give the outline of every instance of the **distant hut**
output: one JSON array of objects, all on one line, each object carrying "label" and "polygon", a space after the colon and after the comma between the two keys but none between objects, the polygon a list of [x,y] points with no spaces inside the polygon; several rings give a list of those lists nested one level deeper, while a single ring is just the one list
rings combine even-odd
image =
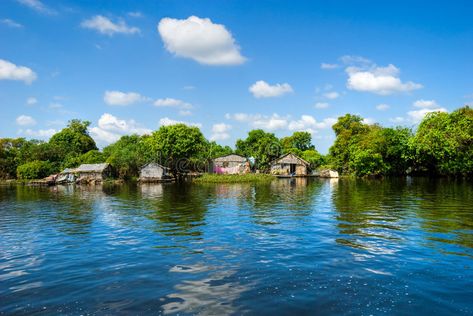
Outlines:
[{"label": "distant hut", "polygon": [[77,182],[100,182],[108,178],[112,177],[113,170],[110,164],[106,163],[100,163],[98,164],[83,164],[78,167],[74,169],[74,173],[78,178]]},{"label": "distant hut", "polygon": [[63,184],[70,183],[74,183],[76,179],[75,173],[75,169],[73,168],[66,168],[57,176],[56,180],[56,184]]},{"label": "distant hut", "polygon": [[271,174],[280,175],[285,175],[304,176],[308,174],[308,170],[310,165],[307,161],[291,153],[288,153],[271,162]]},{"label": "distant hut", "polygon": [[172,181],[174,179],[173,178],[170,173],[169,168],[167,168],[157,163],[149,163],[142,167],[140,171],[139,182],[143,183],[158,182]]},{"label": "distant hut", "polygon": [[235,174],[250,173],[251,171],[250,164],[247,158],[240,155],[234,154],[230,154],[223,156],[219,157],[212,160],[212,167],[213,173],[220,174]]}]

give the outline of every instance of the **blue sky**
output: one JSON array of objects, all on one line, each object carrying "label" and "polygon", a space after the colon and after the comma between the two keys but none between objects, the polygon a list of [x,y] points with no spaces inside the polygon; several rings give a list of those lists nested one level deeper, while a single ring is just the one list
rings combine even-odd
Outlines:
[{"label": "blue sky", "polygon": [[91,134],[102,147],[124,134],[149,132],[163,125],[181,121],[200,126],[206,137],[231,146],[252,128],[262,128],[282,137],[298,130],[311,131],[317,149],[325,153],[334,139],[331,126],[338,116],[348,113],[360,114],[369,121],[388,126],[401,125],[414,127],[426,112],[433,111],[448,111],[473,102],[473,3],[468,1],[367,1],[96,1],[4,0],[0,2],[0,137],[20,137],[46,139],[74,117],[91,121]]}]

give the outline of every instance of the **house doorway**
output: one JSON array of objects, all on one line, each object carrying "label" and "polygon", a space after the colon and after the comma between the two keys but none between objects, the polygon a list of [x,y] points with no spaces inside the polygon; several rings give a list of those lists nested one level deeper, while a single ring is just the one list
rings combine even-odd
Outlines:
[{"label": "house doorway", "polygon": [[290,164],[290,174],[295,174],[296,170],[296,164]]}]

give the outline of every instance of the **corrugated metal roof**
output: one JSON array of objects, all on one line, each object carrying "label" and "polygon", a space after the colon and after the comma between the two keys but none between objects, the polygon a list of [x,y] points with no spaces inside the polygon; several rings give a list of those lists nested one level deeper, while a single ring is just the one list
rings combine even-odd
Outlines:
[{"label": "corrugated metal roof", "polygon": [[247,158],[237,154],[229,154],[227,155],[215,158],[214,161],[217,162],[233,161],[238,162],[246,162]]},{"label": "corrugated metal roof", "polygon": [[73,171],[75,172],[101,172],[106,169],[109,165],[108,163],[100,163],[98,164],[83,164],[78,167]]}]

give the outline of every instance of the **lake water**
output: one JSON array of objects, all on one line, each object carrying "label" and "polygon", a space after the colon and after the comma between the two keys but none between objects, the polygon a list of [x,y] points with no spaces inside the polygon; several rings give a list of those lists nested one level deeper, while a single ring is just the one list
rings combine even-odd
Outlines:
[{"label": "lake water", "polygon": [[473,314],[473,187],[472,182],[402,178],[379,180],[357,180],[279,179],[270,184],[148,185],[143,186],[91,187],[64,186],[45,188],[0,186],[0,314],[110,314],[181,314],[221,315],[234,314],[267,315],[301,315],[305,314],[346,315],[416,314],[443,315]]}]

